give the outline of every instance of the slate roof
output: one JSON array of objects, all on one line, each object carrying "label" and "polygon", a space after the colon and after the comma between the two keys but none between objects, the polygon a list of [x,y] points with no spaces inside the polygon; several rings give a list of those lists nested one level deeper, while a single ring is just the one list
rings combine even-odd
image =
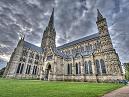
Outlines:
[{"label": "slate roof", "polygon": [[99,37],[99,33],[94,33],[96,34],[93,34],[89,36],[87,36],[83,38],[81,38],[77,40],[73,41],[69,43],[67,43],[61,46],[57,47],[57,49],[60,49],[71,46],[75,44],[77,44],[81,42],[86,41],[91,39],[98,38]]},{"label": "slate roof", "polygon": [[[91,39],[98,38],[99,34],[97,33],[89,36],[87,36],[85,37],[71,42],[63,45],[56,48],[53,48],[54,52],[58,55],[65,58],[69,58],[71,57],[67,55],[60,51],[60,49],[67,47],[72,45],[77,44],[81,42],[86,41]],[[29,48],[38,52],[43,52],[43,49],[40,47],[34,45],[26,41],[24,41],[24,46],[25,48]]]},{"label": "slate roof", "polygon": [[34,45],[26,41],[24,41],[24,46],[25,48],[29,48],[38,52],[43,52],[43,49],[40,47]]},{"label": "slate roof", "polygon": [[54,53],[62,57],[67,59],[69,58],[71,58],[56,48],[53,48]]}]

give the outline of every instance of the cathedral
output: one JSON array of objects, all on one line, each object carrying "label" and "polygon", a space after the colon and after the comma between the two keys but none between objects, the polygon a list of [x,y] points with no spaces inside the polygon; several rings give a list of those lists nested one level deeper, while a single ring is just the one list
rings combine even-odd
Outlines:
[{"label": "cathedral", "polygon": [[112,43],[108,29],[107,21],[106,20],[100,12],[101,11],[97,10],[97,18],[96,22],[98,30],[98,32],[92,35],[86,36],[82,38],[63,45],[57,47],[55,42],[56,36],[56,31],[54,25],[54,9],[53,9],[49,22],[47,26],[44,31],[41,43],[41,47],[36,46],[26,41],[25,41],[24,37],[20,39],[10,58],[9,62],[7,64],[3,77],[9,78],[26,79],[36,79],[54,81],[76,81],[107,82],[111,82],[114,80],[119,80],[123,79],[121,65],[118,55],[113,47]]}]

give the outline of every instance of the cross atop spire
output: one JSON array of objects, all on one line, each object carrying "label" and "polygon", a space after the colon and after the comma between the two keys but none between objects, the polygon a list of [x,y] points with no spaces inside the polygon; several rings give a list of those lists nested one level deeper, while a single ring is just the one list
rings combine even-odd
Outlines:
[{"label": "cross atop spire", "polygon": [[98,8],[97,10],[97,19],[98,21],[102,19],[103,19],[103,17]]},{"label": "cross atop spire", "polygon": [[53,28],[54,26],[54,7],[49,21],[49,22],[48,26]]}]

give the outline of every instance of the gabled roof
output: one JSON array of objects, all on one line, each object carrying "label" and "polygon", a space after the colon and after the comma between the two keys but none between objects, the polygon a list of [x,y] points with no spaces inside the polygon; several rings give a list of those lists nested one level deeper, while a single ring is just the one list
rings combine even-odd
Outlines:
[{"label": "gabled roof", "polygon": [[96,38],[100,37],[99,36],[99,33],[94,33],[96,34],[93,34],[89,36],[87,36],[83,38],[76,40],[71,42],[58,47],[56,48],[59,49],[60,49],[71,46],[75,44],[77,44],[84,41],[90,40]]},{"label": "gabled roof", "polygon": [[[98,33],[88,36],[85,37],[71,42],[63,45],[56,48],[54,48],[55,53],[63,57],[68,58],[68,56],[62,52],[61,53],[60,49],[74,45],[84,41],[90,40],[96,38],[100,37],[99,36],[99,33]],[[26,41],[24,41],[24,46],[25,48],[29,48],[38,52],[43,52],[43,49],[42,48],[32,44]]]},{"label": "gabled roof", "polygon": [[25,48],[29,48],[38,52],[43,52],[43,49],[42,48],[32,44],[26,41],[24,41],[24,46]]}]

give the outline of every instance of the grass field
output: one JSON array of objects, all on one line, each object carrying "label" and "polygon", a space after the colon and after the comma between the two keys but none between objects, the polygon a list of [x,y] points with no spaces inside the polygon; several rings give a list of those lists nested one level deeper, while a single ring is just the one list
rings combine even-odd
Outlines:
[{"label": "grass field", "polygon": [[36,80],[14,80],[0,79],[0,97],[99,97],[104,94],[115,89],[119,88],[123,86],[122,84],[102,83],[95,83],[77,82],[52,82]]}]

